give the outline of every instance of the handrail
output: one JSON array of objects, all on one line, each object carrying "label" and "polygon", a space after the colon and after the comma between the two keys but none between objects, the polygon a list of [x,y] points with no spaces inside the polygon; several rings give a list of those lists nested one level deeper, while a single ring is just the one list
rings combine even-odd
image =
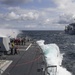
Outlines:
[{"label": "handrail", "polygon": [[[56,75],[57,70],[57,66],[55,65],[50,65],[52,66],[47,66],[45,69],[45,73],[47,73],[48,75],[52,75],[48,72],[48,68],[56,68],[55,73],[52,74],[55,75]],[[47,74],[45,74],[45,75],[46,75]]]}]

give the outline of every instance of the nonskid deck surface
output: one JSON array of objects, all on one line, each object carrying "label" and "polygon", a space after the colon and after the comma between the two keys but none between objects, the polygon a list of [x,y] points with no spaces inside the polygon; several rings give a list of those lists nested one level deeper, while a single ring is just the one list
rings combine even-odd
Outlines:
[{"label": "nonskid deck surface", "polygon": [[[42,52],[38,45],[36,43],[34,44],[30,43],[28,44],[26,45],[28,46],[20,46],[19,53],[14,55],[10,55],[6,56],[6,60],[12,60],[13,61],[10,65],[2,74],[3,75],[44,75],[44,71],[39,71],[39,68],[40,70],[42,65],[43,59],[41,53],[42,55],[41,51]],[[24,50],[21,50],[22,49]]]}]

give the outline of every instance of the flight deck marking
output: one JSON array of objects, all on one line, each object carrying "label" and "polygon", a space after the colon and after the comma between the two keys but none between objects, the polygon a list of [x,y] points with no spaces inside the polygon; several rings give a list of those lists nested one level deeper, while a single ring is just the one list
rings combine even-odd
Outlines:
[{"label": "flight deck marking", "polygon": [[0,75],[6,70],[13,61],[11,60],[6,60],[6,62],[2,65],[0,67],[0,72],[1,74]]},{"label": "flight deck marking", "polygon": [[32,43],[26,48],[26,51],[31,47]]}]

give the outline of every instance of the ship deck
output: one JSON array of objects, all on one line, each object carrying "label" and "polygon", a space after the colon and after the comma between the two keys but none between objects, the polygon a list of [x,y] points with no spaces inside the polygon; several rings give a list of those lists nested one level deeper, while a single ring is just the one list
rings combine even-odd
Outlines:
[{"label": "ship deck", "polygon": [[4,60],[9,60],[13,62],[6,68],[6,70],[1,74],[4,75],[44,75],[44,71],[43,71],[42,67],[44,63],[44,58],[43,53],[39,46],[35,43],[27,43],[27,44],[23,46],[19,46],[18,53],[19,54],[11,55],[6,55],[6,59]]}]

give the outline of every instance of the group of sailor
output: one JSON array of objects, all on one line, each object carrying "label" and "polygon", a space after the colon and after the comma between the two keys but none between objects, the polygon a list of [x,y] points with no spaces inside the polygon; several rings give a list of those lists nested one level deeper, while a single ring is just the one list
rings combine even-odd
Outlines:
[{"label": "group of sailor", "polygon": [[27,41],[28,43],[30,40],[30,39],[26,37],[27,38],[21,38],[11,39],[10,42],[10,46],[11,54],[18,54],[18,50],[16,49],[18,49],[18,45],[25,45]]},{"label": "group of sailor", "polygon": [[18,45],[25,45],[27,41],[28,43],[31,39],[27,37],[23,37],[21,38],[11,39],[10,42],[10,46],[11,54],[18,54],[18,50],[16,49],[18,49]]},{"label": "group of sailor", "polygon": [[30,39],[26,37],[27,38],[21,38],[11,39],[11,42],[13,42],[17,45],[25,45],[26,42],[30,40]]}]

